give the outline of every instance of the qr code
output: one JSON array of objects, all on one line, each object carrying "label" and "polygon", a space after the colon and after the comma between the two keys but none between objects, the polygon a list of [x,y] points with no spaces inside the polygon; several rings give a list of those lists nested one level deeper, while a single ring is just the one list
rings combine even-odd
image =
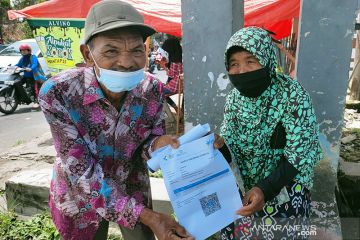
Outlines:
[{"label": "qr code", "polygon": [[200,203],[205,216],[208,216],[213,213],[221,209],[221,206],[218,198],[216,193],[214,193],[200,199]]}]

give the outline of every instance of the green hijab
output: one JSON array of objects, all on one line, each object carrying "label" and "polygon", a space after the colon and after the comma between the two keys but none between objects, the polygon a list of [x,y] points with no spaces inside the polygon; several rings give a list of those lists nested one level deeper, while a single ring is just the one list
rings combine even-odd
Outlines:
[{"label": "green hijab", "polygon": [[[322,152],[319,144],[316,118],[309,95],[303,87],[296,81],[284,74],[276,72],[277,65],[275,47],[269,34],[266,30],[255,27],[246,27],[235,33],[228,42],[225,53],[225,65],[228,70],[228,52],[231,47],[238,46],[248,51],[258,59],[261,65],[269,68],[271,79],[271,85],[258,97],[254,98],[244,97],[235,87],[227,96],[224,113],[224,120],[221,127],[221,134],[230,148],[244,181],[245,189],[248,190],[261,180],[268,176],[277,166],[283,156],[300,172],[294,180],[311,190],[313,183],[312,179],[314,167],[322,157]],[[286,136],[286,147],[276,148],[270,146],[270,141],[275,129],[279,124],[285,128]]]}]

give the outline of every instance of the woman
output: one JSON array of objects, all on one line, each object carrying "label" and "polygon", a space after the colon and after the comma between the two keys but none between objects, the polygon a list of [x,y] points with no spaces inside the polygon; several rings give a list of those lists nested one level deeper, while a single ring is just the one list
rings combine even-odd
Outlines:
[{"label": "woman", "polygon": [[300,84],[288,76],[275,71],[277,66],[275,48],[267,31],[256,27],[248,27],[240,30],[231,37],[228,43],[225,54],[225,65],[234,88],[228,95],[225,106],[224,120],[221,127],[221,134],[230,149],[233,158],[243,180],[246,193],[243,199],[243,207],[236,212],[244,217],[222,231],[222,239],[233,239],[234,235],[238,239],[291,239],[300,237],[294,226],[305,227],[309,218],[310,202],[310,193],[313,183],[313,168],[323,156],[319,144],[316,119],[309,95]]},{"label": "woman", "polygon": [[24,69],[24,75],[22,81],[18,84],[22,84],[21,85],[25,83],[31,88],[31,94],[34,96],[35,100],[33,107],[34,109],[39,108],[38,100],[37,99],[39,90],[43,82],[46,81],[46,77],[36,56],[32,54],[32,50],[30,45],[26,44],[23,44],[19,46],[19,50],[22,56],[19,61],[16,65],[17,66]]},{"label": "woman", "polygon": [[[176,105],[169,96],[173,95],[178,93],[179,89],[179,84],[180,77],[183,73],[182,52],[182,48],[178,39],[176,38],[170,38],[165,40],[161,48],[168,53],[168,61],[162,60],[161,65],[166,71],[168,78],[167,82],[164,87],[164,92],[167,97],[167,102],[177,111],[177,107]],[[182,90],[184,86],[180,86]],[[184,84],[181,82],[180,84]]]}]

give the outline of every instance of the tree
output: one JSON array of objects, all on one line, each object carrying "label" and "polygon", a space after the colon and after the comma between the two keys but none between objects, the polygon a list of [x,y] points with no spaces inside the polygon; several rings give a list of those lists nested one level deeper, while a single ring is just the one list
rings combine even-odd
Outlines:
[{"label": "tree", "polygon": [[26,7],[46,1],[47,0],[13,0],[11,5],[9,0],[0,0],[0,37],[6,42],[11,42],[19,40],[33,37],[31,30],[27,22],[21,22],[14,20],[15,21],[10,21],[7,16],[7,11],[13,9],[22,9]]},{"label": "tree", "polygon": [[3,40],[4,40],[3,27],[7,18],[7,10],[11,9],[10,8],[10,1],[8,0],[1,0],[0,3],[0,39]]}]

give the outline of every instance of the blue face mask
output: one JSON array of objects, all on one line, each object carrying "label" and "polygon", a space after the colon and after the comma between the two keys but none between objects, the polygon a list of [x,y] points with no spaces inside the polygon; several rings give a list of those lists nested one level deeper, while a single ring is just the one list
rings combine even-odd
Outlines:
[{"label": "blue face mask", "polygon": [[95,61],[95,60],[90,50],[90,55],[91,55],[95,64],[99,70],[100,71],[100,75],[99,77],[96,73],[98,81],[104,85],[108,90],[115,93],[119,93],[125,91],[130,91],[136,87],[139,83],[140,81],[144,79],[144,70],[143,68],[136,71],[130,72],[123,72],[105,69],[99,67]]}]

